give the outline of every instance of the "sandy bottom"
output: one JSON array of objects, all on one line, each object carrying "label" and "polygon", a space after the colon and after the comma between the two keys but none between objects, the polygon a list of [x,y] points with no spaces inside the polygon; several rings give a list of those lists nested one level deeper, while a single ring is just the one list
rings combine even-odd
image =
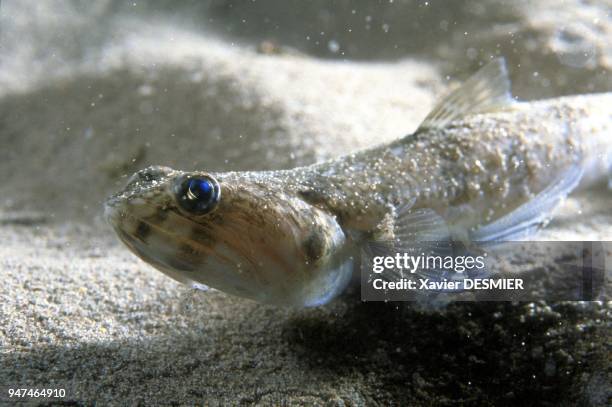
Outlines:
[{"label": "sandy bottom", "polygon": [[606,372],[609,341],[609,307],[600,303],[455,303],[440,311],[423,311],[409,304],[362,303],[357,293],[349,293],[324,308],[301,310],[281,309],[231,297],[219,292],[193,293],[160,274],[118,245],[102,224],[99,229],[76,224],[52,225],[10,225],[0,227],[0,254],[3,282],[0,292],[0,382],[7,386],[66,388],[67,400],[82,402],[144,404],[209,402],[278,404],[282,402],[351,405],[405,401],[418,404],[465,402],[514,404],[535,399],[553,402],[574,400],[598,406],[607,397],[610,382]]}]

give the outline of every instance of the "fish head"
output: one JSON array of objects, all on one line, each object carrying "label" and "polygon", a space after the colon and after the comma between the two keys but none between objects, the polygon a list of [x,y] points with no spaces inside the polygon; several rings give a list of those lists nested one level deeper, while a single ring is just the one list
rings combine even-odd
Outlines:
[{"label": "fish head", "polygon": [[184,172],[157,166],[139,171],[131,177],[123,191],[110,197],[105,204],[106,217],[121,239],[136,255],[176,280],[189,285],[203,284],[228,293],[266,303],[308,306],[325,303],[345,287],[352,273],[352,260],[348,260],[345,252],[347,240],[335,217],[296,196],[265,175],[255,176],[250,173],[226,173]]}]

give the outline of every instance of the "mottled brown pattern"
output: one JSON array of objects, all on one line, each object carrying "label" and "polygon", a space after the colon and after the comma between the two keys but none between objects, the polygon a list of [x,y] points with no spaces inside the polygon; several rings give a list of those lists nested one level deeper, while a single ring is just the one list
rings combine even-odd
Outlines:
[{"label": "mottled brown pattern", "polygon": [[136,230],[134,234],[134,237],[144,242],[146,242],[147,238],[151,231],[151,229],[149,225],[144,222],[140,221]]}]

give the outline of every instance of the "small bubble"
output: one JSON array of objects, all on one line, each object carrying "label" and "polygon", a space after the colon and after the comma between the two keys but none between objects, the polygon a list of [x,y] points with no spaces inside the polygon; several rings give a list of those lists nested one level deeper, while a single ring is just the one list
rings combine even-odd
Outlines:
[{"label": "small bubble", "polygon": [[153,87],[145,84],[145,85],[140,86],[138,89],[138,93],[143,96],[147,96],[151,95],[154,91]]},{"label": "small bubble", "polygon": [[328,43],[328,47],[329,51],[333,53],[337,53],[340,49],[340,47],[339,43],[335,40],[330,40]]}]

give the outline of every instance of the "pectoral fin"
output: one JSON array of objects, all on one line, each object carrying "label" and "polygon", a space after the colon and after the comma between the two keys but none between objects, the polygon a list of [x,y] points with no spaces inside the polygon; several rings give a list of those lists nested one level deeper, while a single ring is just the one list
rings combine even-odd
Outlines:
[{"label": "pectoral fin", "polygon": [[583,174],[582,166],[575,165],[562,173],[557,179],[528,202],[520,206],[510,213],[489,224],[481,227],[470,234],[470,239],[481,244],[489,244],[523,239],[531,235],[544,226],[550,221],[554,210],[578,184]]},{"label": "pectoral fin", "polygon": [[[414,209],[409,207],[396,211],[392,221],[386,217],[384,229],[386,233],[377,236],[393,236],[393,241],[373,241],[367,245],[366,252],[368,256],[386,256],[395,257],[397,253],[406,253],[410,256],[423,257],[432,256],[444,258],[462,256],[477,256],[482,254],[485,247],[489,249],[502,248],[504,242],[522,239],[534,233],[551,219],[552,212],[577,185],[583,173],[582,167],[575,165],[565,171],[553,182],[528,202],[520,206],[510,213],[471,232],[453,230],[440,215],[431,209],[424,208]],[[385,271],[379,277],[391,281],[398,281],[402,278],[426,278],[433,282],[446,281],[461,281],[465,278],[487,278],[492,276],[486,267],[468,270],[463,273],[459,273],[439,267],[425,267],[417,270],[394,269]],[[419,302],[431,305],[440,305],[443,299],[424,296],[417,296]],[[449,293],[445,289],[438,293]]]},{"label": "pectoral fin", "polygon": [[[409,206],[397,211],[392,224],[393,231],[374,235],[374,240],[368,243],[366,250],[368,257],[378,256],[393,257],[398,253],[406,253],[412,256],[424,258],[428,256],[445,258],[449,256],[469,255],[468,250],[464,244],[452,238],[449,227],[444,219],[432,209],[426,208],[411,209]],[[388,270],[383,277],[390,281],[408,277],[421,277],[436,280],[450,279],[454,277],[448,271],[433,267],[410,271],[400,269]],[[377,239],[381,236],[393,236],[393,240]],[[387,230],[390,220],[386,218],[383,230]]]}]

